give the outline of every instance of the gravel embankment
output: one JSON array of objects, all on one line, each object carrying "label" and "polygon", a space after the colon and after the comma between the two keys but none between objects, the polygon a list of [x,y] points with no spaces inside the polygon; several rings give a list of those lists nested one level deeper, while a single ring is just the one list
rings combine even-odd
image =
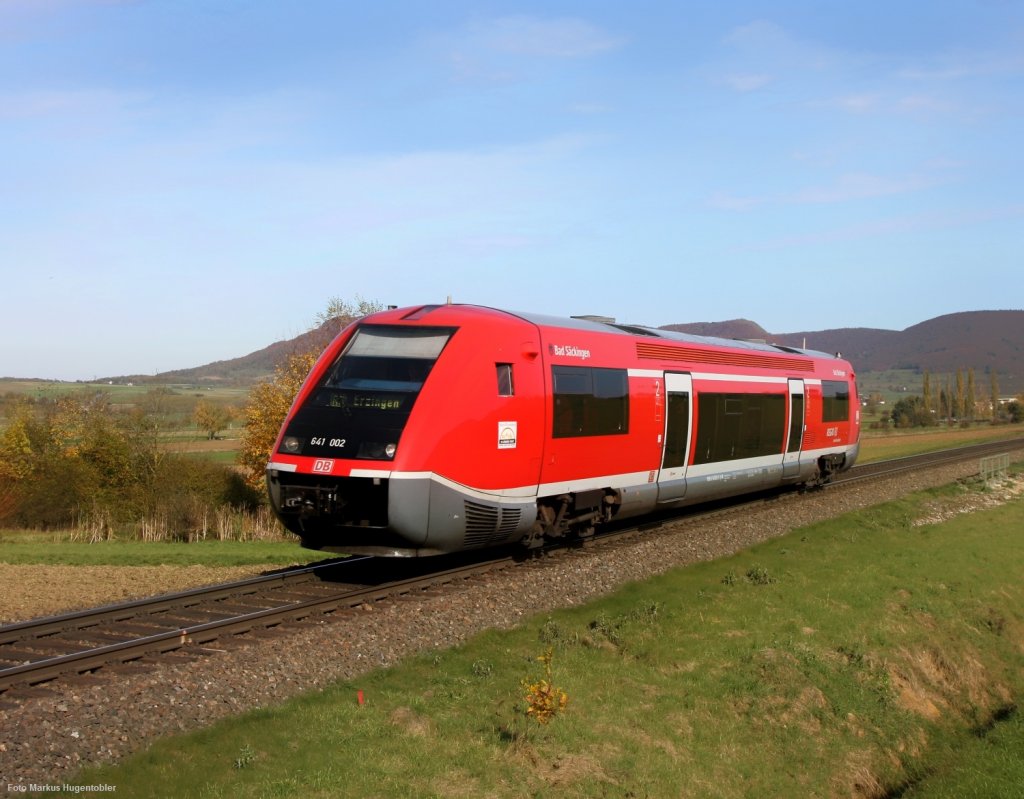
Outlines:
[{"label": "gravel embankment", "polygon": [[780,535],[793,528],[888,500],[916,490],[944,484],[978,472],[975,462],[805,496],[796,501],[775,504],[742,516],[730,516],[680,536],[657,535],[606,551],[595,548],[543,560],[444,592],[442,596],[382,604],[366,610],[306,623],[272,638],[253,637],[244,645],[216,645],[224,651],[196,660],[171,661],[149,668],[127,669],[62,685],[59,693],[43,689],[35,696],[15,701],[0,699],[0,784],[29,783],[56,784],[69,780],[82,765],[116,760],[161,736],[205,726],[222,717],[273,704],[340,679],[352,678],[420,651],[450,647],[485,629],[511,627],[532,614],[584,603],[612,591],[626,582],[645,578],[678,565],[717,558]]}]

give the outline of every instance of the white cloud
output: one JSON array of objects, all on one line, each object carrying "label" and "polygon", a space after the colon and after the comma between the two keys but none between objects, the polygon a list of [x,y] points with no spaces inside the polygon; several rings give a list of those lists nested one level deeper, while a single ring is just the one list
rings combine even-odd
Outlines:
[{"label": "white cloud", "polygon": [[936,178],[920,175],[889,177],[860,173],[842,175],[829,185],[809,187],[789,196],[787,202],[798,204],[811,204],[834,203],[907,193],[916,191],[936,185],[941,182]]},{"label": "white cloud", "polygon": [[743,48],[765,49],[769,48],[788,47],[792,41],[792,37],[778,24],[765,20],[757,20],[750,23],[736,27],[725,36],[724,41],[729,44]]},{"label": "white cloud", "polygon": [[601,103],[597,103],[577,102],[569,106],[569,111],[576,114],[585,115],[592,115],[605,114],[614,111],[613,107],[609,105]]},{"label": "white cloud", "polygon": [[773,82],[774,78],[766,74],[737,74],[726,76],[721,78],[721,82],[738,92],[745,93],[755,91]]},{"label": "white cloud", "polygon": [[434,43],[459,79],[507,82],[521,78],[524,71],[535,68],[537,60],[573,60],[597,56],[622,47],[626,39],[611,34],[583,19],[567,17],[561,18],[545,18],[523,15],[476,20],[454,31],[435,37]]},{"label": "white cloud", "polygon": [[474,48],[518,55],[538,57],[569,58],[585,57],[621,47],[624,41],[603,31],[585,20],[574,18],[545,19],[523,15],[497,18],[469,24],[467,40]]},{"label": "white cloud", "polygon": [[809,72],[820,73],[838,60],[837,53],[812,41],[800,39],[778,24],[765,20],[758,20],[732,29],[720,40],[723,46],[720,53],[699,69],[711,83],[741,93],[753,92],[772,84],[803,81]]},{"label": "white cloud", "polygon": [[707,205],[712,208],[719,210],[732,211],[748,211],[766,202],[763,198],[749,197],[740,197],[721,191],[714,193],[707,201]]},{"label": "white cloud", "polygon": [[897,72],[897,77],[908,80],[921,81],[948,81],[979,77],[1020,74],[1024,71],[1024,56],[1017,52],[1011,54],[958,52],[935,57],[928,63],[907,67]]},{"label": "white cloud", "polygon": [[853,94],[837,98],[833,103],[839,108],[850,113],[861,114],[868,113],[877,110],[881,103],[881,97],[877,94]]},{"label": "white cloud", "polygon": [[952,177],[941,177],[925,174],[914,174],[892,177],[861,173],[848,173],[837,177],[832,183],[808,187],[792,192],[761,196],[737,196],[724,191],[717,192],[708,199],[707,206],[718,210],[744,212],[761,206],[814,205],[842,203],[915,192],[948,182]]},{"label": "white cloud", "polygon": [[50,90],[44,89],[21,92],[0,93],[0,119],[18,119],[48,117],[75,117],[108,116],[132,109],[148,99],[148,95],[136,92],[124,92],[113,90],[88,88],[75,90]]},{"label": "white cloud", "polygon": [[897,101],[897,107],[901,110],[912,112],[941,113],[952,113],[958,110],[957,104],[933,95],[923,94],[907,95]]},{"label": "white cloud", "polygon": [[948,230],[1024,218],[1024,205],[1012,204],[1007,206],[953,211],[912,214],[896,217],[886,217],[846,226],[799,235],[787,236],[751,244],[741,249],[750,251],[767,251],[871,239],[883,236],[899,235],[934,230]]}]

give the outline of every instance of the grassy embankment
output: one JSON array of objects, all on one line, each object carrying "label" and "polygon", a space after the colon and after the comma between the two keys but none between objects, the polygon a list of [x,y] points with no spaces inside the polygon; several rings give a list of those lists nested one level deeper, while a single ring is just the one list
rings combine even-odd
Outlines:
[{"label": "grassy embankment", "polygon": [[[764,796],[1012,796],[1024,783],[1020,699],[1024,694],[1024,500],[922,527],[914,523],[965,490],[954,485],[811,526],[729,558],[675,570],[589,605],[533,618],[511,631],[485,633],[456,650],[433,653],[270,709],[225,721],[202,733],[166,740],[121,765],[81,773],[77,782],[116,784],[119,794],[194,797],[588,796],[715,797]],[[524,684],[544,676],[536,656],[552,651],[553,682],[570,697],[568,707],[545,727],[525,718]],[[365,692],[365,706],[355,702],[357,689]]]},{"label": "grassy embankment", "polygon": [[15,565],[112,566],[199,565],[214,567],[226,567],[246,565],[284,565],[307,559],[316,559],[315,554],[301,549],[295,539],[276,541],[230,541],[210,540],[190,543],[174,542],[146,542],[134,540],[105,540],[92,543],[81,540],[71,540],[68,533],[22,532],[0,532],[0,562]]}]

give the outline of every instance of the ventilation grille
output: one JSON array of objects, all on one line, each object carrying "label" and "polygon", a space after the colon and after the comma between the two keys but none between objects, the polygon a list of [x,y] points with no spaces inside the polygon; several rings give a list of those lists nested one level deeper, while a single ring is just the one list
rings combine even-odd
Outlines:
[{"label": "ventilation grille", "polygon": [[791,372],[795,371],[814,372],[814,362],[809,358],[801,358],[781,355],[740,352],[717,351],[658,343],[638,342],[636,346],[637,357],[646,359],[680,361],[783,370]]},{"label": "ventilation grille", "polygon": [[521,509],[515,508],[500,509],[496,507],[465,501],[464,503],[466,531],[465,544],[467,548],[489,546],[504,542],[517,530],[521,515]]},{"label": "ventilation grille", "polygon": [[504,539],[512,535],[517,529],[519,525],[521,513],[521,509],[506,509],[502,511],[500,523],[498,529],[499,536]]}]

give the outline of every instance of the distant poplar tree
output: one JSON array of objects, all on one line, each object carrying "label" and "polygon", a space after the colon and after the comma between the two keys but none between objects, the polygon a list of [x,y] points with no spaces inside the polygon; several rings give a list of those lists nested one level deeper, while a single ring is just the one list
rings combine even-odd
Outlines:
[{"label": "distant poplar tree", "polygon": [[991,418],[993,422],[997,422],[1000,416],[999,389],[998,379],[996,371],[992,370],[990,380]]},{"label": "distant poplar tree", "polygon": [[931,387],[930,374],[928,370],[924,370],[923,381],[922,395],[924,410],[928,412],[932,411],[934,408],[934,402]]},{"label": "distant poplar tree", "polygon": [[968,379],[966,397],[967,402],[966,415],[968,420],[973,421],[976,415],[977,399],[975,377],[973,367],[968,370]]},{"label": "distant poplar tree", "polygon": [[965,404],[964,396],[964,380],[962,371],[959,367],[956,372],[955,381],[955,389],[953,413],[954,419],[963,420]]}]

